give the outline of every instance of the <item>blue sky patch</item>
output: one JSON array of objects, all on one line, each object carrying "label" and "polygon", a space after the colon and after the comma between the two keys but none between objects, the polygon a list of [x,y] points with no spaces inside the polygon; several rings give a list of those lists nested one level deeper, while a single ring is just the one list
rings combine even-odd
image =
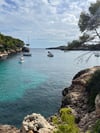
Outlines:
[{"label": "blue sky patch", "polygon": [[8,4],[6,5],[2,5],[3,9],[4,9],[9,12],[10,11],[17,10],[18,8],[17,4],[13,1],[11,0],[6,0],[4,1]]}]

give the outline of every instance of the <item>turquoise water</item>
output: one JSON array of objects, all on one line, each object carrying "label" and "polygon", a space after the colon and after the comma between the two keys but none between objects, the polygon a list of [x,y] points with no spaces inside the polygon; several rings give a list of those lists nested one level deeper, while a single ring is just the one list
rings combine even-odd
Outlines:
[{"label": "turquoise water", "polygon": [[19,63],[20,54],[15,55],[10,57],[6,60],[2,61],[0,61],[0,123],[5,124],[10,124],[14,125],[18,127],[21,126],[21,123],[24,117],[25,116],[34,112],[39,113],[40,113],[46,117],[47,117],[57,112],[60,107],[61,103],[61,97],[62,99],[61,93],[63,89],[71,84],[71,81],[73,77],[79,70],[94,66],[95,65],[100,65],[99,63],[99,59],[98,59],[93,56],[90,59],[86,64],[86,59],[87,59],[89,55],[85,56],[79,61],[75,59],[80,55],[88,52],[80,51],[66,52],[55,50],[51,51],[54,55],[54,57],[52,58],[47,57],[47,50],[41,49],[33,49],[31,50],[32,54],[32,57],[24,57],[24,63],[20,64]]}]

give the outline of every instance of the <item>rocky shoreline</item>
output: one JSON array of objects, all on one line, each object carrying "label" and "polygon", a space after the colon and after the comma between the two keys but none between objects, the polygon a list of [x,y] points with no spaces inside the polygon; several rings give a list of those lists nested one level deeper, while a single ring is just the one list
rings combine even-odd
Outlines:
[{"label": "rocky shoreline", "polygon": [[[80,133],[84,133],[88,130],[92,131],[91,130],[91,127],[95,124],[97,120],[100,120],[100,94],[97,94],[96,98],[95,99],[95,109],[94,109],[91,111],[89,111],[88,98],[88,93],[86,90],[87,83],[89,80],[97,70],[100,70],[100,66],[97,66],[95,67],[83,70],[77,73],[74,77],[71,84],[68,88],[66,88],[62,91],[62,95],[63,95],[61,108],[66,107],[70,108],[72,109],[72,113],[75,115],[75,119],[78,126],[80,130]],[[0,133],[53,133],[54,129],[55,131],[55,127],[50,120],[49,118],[49,122],[42,116],[40,114],[36,114],[34,113],[25,117],[22,123],[21,129],[17,129],[16,127],[8,125],[0,125]]]},{"label": "rocky shoreline", "polygon": [[0,52],[0,60],[2,60],[6,59],[9,55],[13,55],[18,53],[21,52],[29,52],[31,50],[29,48],[24,46],[25,47],[15,49],[14,51],[14,49],[10,49],[6,51],[6,50],[2,52]]},{"label": "rocky shoreline", "polygon": [[4,52],[0,52],[0,60],[6,59],[9,55],[15,54],[21,52],[22,50],[22,48],[21,48],[14,50],[15,49],[11,49],[7,51],[5,50]]}]

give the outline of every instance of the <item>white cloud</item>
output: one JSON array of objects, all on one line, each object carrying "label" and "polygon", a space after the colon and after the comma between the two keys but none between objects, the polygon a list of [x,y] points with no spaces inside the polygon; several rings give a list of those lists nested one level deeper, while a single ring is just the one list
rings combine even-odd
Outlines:
[{"label": "white cloud", "polygon": [[61,0],[49,0],[49,2],[52,6],[56,6],[60,4],[61,2]]},{"label": "white cloud", "polygon": [[[84,1],[79,0],[73,1],[75,0],[22,0],[10,0],[7,2],[8,0],[0,0],[0,29],[3,33],[15,36],[20,38],[26,40],[26,36],[29,35],[31,39],[32,38],[42,38],[44,39],[53,38],[56,40],[54,41],[61,39],[61,40],[66,39],[66,34],[70,39],[72,35],[73,40],[74,38],[75,37],[79,35],[79,30],[77,24],[79,17],[81,11],[84,10],[88,9],[89,3],[94,2],[96,1],[94,0],[82,0]],[[13,5],[12,3],[13,1]],[[73,30],[73,34],[72,32]],[[74,35],[75,32],[75,36]]]}]

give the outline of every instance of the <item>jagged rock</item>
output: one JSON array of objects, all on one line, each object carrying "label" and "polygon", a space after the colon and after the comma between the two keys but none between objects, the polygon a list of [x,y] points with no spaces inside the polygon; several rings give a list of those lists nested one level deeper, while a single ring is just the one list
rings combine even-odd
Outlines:
[{"label": "jagged rock", "polygon": [[69,88],[66,88],[62,91],[62,95],[65,96],[67,93],[68,95],[68,92]]},{"label": "jagged rock", "polygon": [[20,130],[13,126],[9,125],[0,125],[0,133],[20,133]]},{"label": "jagged rock", "polygon": [[74,77],[72,81],[71,87],[70,85],[68,89],[65,88],[62,93],[63,97],[62,99],[62,103],[61,107],[70,107],[74,110],[73,114],[75,115],[75,119],[79,126],[82,131],[84,132],[92,127],[99,118],[100,120],[100,94],[98,94],[95,100],[96,107],[96,111],[94,110],[91,112],[89,112],[88,99],[88,91],[86,89],[87,84],[90,78],[91,78],[95,71],[100,70],[100,66],[97,66],[95,67],[83,70],[77,73]]},{"label": "jagged rock", "polygon": [[37,133],[52,133],[54,128],[55,127],[51,126],[45,118],[39,114],[34,113],[25,117],[22,123],[22,126],[21,133],[26,133],[30,131],[30,132]]},{"label": "jagged rock", "polygon": [[28,133],[35,133],[31,130],[29,130]]},{"label": "jagged rock", "polygon": [[91,126],[92,128],[94,124],[95,125],[96,122],[99,118],[100,120],[99,116],[98,118],[95,111],[93,111],[93,112],[85,114],[85,115],[81,120],[79,123],[79,126],[84,133],[86,130],[91,130]]}]

